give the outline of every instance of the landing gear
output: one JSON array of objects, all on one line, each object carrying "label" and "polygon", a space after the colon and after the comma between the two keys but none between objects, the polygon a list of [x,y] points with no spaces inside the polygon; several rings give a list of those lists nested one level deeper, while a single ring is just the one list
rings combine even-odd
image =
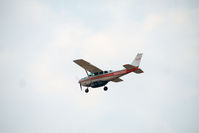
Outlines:
[{"label": "landing gear", "polygon": [[89,91],[88,87],[86,90],[85,88],[85,93],[88,93]]},{"label": "landing gear", "polygon": [[108,89],[109,88],[105,86],[104,89],[104,91],[107,91]]}]

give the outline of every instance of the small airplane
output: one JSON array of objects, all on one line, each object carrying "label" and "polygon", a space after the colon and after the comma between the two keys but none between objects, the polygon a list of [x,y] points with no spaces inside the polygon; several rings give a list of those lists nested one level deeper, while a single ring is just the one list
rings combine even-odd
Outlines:
[{"label": "small airplane", "polygon": [[[80,66],[85,69],[87,76],[79,80],[80,88],[82,91],[82,86],[87,87],[87,89],[85,89],[85,92],[88,93],[89,91],[89,87],[95,88],[104,86],[104,91],[107,91],[109,87],[105,86],[108,82],[112,81],[113,82],[119,82],[123,81],[120,77],[132,72],[136,73],[137,74],[143,73],[143,72],[139,67],[142,56],[142,53],[138,53],[137,55],[131,64],[126,64],[122,66],[126,69],[124,69],[116,71],[108,70],[110,71],[104,71],[86,61],[82,59],[74,60],[74,62]],[[89,71],[90,73],[87,72]]]}]

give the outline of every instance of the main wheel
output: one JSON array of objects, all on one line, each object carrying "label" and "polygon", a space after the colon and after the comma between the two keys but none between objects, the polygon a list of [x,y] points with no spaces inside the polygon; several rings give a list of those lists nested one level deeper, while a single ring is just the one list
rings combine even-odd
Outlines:
[{"label": "main wheel", "polygon": [[89,91],[88,87],[86,90],[85,88],[85,93],[88,93]]},{"label": "main wheel", "polygon": [[105,86],[104,89],[104,91],[107,91],[108,89],[109,88]]}]

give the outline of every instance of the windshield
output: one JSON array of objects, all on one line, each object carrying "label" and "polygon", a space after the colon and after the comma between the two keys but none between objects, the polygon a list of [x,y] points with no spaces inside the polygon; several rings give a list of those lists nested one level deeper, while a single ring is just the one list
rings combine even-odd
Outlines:
[{"label": "windshield", "polygon": [[92,73],[87,74],[90,76],[91,76],[95,75]]}]

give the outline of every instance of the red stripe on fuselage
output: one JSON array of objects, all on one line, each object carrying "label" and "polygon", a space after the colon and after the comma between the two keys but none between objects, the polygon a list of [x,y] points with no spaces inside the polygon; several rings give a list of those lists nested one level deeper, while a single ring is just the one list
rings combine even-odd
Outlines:
[{"label": "red stripe on fuselage", "polygon": [[114,76],[119,75],[117,76],[122,75],[124,75],[134,71],[138,69],[138,67],[135,68],[122,70],[111,73],[98,76],[88,79],[81,81],[80,82],[80,83],[91,80],[100,79],[101,78]]}]

